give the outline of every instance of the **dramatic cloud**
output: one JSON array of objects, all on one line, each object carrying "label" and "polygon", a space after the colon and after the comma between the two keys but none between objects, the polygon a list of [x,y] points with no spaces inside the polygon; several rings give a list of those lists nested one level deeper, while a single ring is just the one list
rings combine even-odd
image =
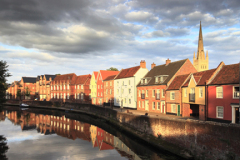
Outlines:
[{"label": "dramatic cloud", "polygon": [[240,48],[238,44],[240,32],[239,29],[240,11],[239,9],[240,1],[236,0],[228,1],[224,0],[202,1],[183,0],[179,1],[175,0],[171,1],[167,0],[150,0],[146,1],[138,0],[71,0],[67,1],[61,0],[1,0],[0,5],[0,53],[2,58],[8,62],[10,71],[13,76],[9,78],[9,81],[17,80],[23,76],[36,76],[40,74],[70,73],[83,74],[91,73],[95,70],[104,69],[114,66],[120,69],[133,66],[139,64],[140,60],[145,59],[149,68],[152,61],[158,64],[164,63],[166,57],[175,60],[179,60],[185,58],[192,60],[193,52],[197,50],[197,43],[199,27],[199,22],[201,19],[203,30],[203,35],[205,50],[209,50],[210,64],[210,68],[215,68],[222,60],[226,64],[237,63]]}]

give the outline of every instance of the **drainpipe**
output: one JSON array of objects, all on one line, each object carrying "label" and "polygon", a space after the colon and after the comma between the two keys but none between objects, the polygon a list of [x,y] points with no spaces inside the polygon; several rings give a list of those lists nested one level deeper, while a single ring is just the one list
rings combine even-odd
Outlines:
[{"label": "drainpipe", "polygon": [[207,120],[208,115],[207,117],[208,114],[208,89],[207,82],[205,82],[205,118],[206,122]]}]

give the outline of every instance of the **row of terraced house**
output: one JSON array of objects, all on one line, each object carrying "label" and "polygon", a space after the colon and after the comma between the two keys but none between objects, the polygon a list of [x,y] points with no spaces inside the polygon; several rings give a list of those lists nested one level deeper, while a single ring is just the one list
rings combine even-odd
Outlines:
[{"label": "row of terraced house", "polygon": [[[21,81],[16,81],[11,84],[7,91],[7,99],[13,99],[19,98],[19,92],[23,93],[21,99],[33,99],[37,98],[41,100],[70,102],[81,103],[89,103],[100,106],[113,106],[131,109],[135,109],[148,112],[153,112],[165,114],[171,114],[184,117],[194,116],[202,120],[211,120],[223,122],[239,123],[239,63],[235,64],[226,65],[222,62],[214,69],[208,69],[208,52],[204,52],[201,24],[200,25],[197,54],[193,56],[193,63],[188,59],[172,62],[168,58],[165,64],[157,65],[152,62],[150,72],[146,67],[146,62],[142,60],[139,66],[123,69],[119,71],[109,71],[107,70],[93,71],[91,75],[82,75],[78,76],[74,73],[62,75],[43,75],[36,77],[22,77]],[[30,91],[30,96],[25,94]]]}]

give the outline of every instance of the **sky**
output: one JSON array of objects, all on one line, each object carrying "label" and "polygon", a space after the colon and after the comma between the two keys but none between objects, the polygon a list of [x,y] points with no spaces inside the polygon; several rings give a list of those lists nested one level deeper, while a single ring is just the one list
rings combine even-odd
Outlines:
[{"label": "sky", "polygon": [[119,69],[127,68],[139,65],[141,60],[145,60],[149,71],[153,62],[157,65],[164,64],[168,57],[172,62],[188,58],[192,61],[194,52],[197,52],[197,48],[200,20],[202,25],[204,49],[209,55],[209,69],[216,68],[222,60],[226,64],[232,64],[240,62],[240,22],[240,0],[234,0],[155,0],[67,0],[0,0],[0,50],[1,60],[7,61],[9,72],[13,75],[8,78],[8,83],[21,79],[22,76],[29,76],[34,77],[45,74],[59,74],[76,73],[77,75],[92,74],[93,71],[104,70],[114,66]]}]

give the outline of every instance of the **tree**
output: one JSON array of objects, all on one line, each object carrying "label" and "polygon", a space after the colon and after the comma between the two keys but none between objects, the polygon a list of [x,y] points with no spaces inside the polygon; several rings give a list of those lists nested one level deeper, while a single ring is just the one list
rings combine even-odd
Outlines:
[{"label": "tree", "polygon": [[113,67],[108,68],[110,69],[106,69],[109,71],[118,71],[118,69]]},{"label": "tree", "polygon": [[6,139],[4,136],[0,135],[0,159],[3,160],[7,160],[8,158],[6,156],[6,152],[8,151],[9,147],[7,146]]},{"label": "tree", "polygon": [[10,73],[9,73],[7,68],[8,68],[7,62],[5,61],[0,61],[0,105],[1,105],[6,102],[6,91],[8,87],[6,81],[7,81],[6,78],[11,76]]}]

